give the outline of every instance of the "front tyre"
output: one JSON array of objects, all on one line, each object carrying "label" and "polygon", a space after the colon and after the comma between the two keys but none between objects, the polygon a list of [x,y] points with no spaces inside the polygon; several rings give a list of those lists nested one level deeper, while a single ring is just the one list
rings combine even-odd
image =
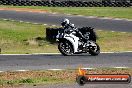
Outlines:
[{"label": "front tyre", "polygon": [[100,52],[100,48],[98,44],[94,42],[93,41],[94,45],[89,47],[89,54],[92,54],[90,55],[95,56],[99,54]]},{"label": "front tyre", "polygon": [[58,48],[61,53],[65,56],[67,56],[72,55],[74,51],[72,45],[69,41],[63,41],[59,42]]}]

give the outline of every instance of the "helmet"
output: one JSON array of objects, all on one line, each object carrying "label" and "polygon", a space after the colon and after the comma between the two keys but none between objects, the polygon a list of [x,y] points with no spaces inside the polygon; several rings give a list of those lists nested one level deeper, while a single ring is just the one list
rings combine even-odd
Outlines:
[{"label": "helmet", "polygon": [[63,27],[69,25],[67,24],[71,24],[70,23],[69,19],[64,19],[61,24]]},{"label": "helmet", "polygon": [[70,25],[72,26],[70,27],[75,28],[75,25],[73,24]]}]

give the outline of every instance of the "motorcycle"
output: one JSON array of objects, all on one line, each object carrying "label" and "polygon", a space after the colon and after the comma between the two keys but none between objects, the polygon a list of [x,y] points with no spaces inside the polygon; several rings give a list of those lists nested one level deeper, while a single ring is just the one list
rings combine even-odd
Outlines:
[{"label": "motorcycle", "polygon": [[90,39],[89,34],[90,36],[90,32],[86,32],[84,36],[86,38],[87,36],[87,42],[84,41],[83,38],[81,38],[76,30],[77,30],[79,29],[74,30],[70,29],[72,30],[66,31],[62,29],[63,30],[59,30],[57,36],[56,35],[56,40],[58,43],[58,48],[62,55],[63,54],[65,56],[67,56],[75,54],[89,53],[90,54],[93,56],[95,56],[99,54],[100,52],[100,48],[98,44],[96,42],[94,38],[94,40]]}]

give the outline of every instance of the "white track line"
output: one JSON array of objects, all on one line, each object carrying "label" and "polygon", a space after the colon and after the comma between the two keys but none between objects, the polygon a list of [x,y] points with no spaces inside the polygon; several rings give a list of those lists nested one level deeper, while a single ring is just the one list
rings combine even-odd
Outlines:
[{"label": "white track line", "polygon": [[114,32],[116,31],[112,31],[110,32]]},{"label": "white track line", "polygon": [[54,13],[51,14],[58,14],[54,12]]},{"label": "white track line", "polygon": [[125,19],[115,18],[112,20],[123,20]]},{"label": "white track line", "polygon": [[46,26],[47,25],[49,24],[42,24]]},{"label": "white track line", "polygon": [[25,72],[30,70],[16,70],[14,71],[21,72]]},{"label": "white track line", "polygon": [[[95,18],[105,20],[105,19],[108,20],[116,20],[119,21],[117,20],[121,21],[119,20],[126,21],[132,21],[131,19],[120,18],[116,18],[104,17],[92,16],[85,16],[85,18]],[[77,16],[79,16],[78,14]],[[82,14],[82,16],[83,16],[83,15]]]},{"label": "white track line", "polygon": [[130,68],[128,67],[112,67],[115,68]]},{"label": "white track line", "polygon": [[62,54],[60,53],[33,53],[33,55],[42,54],[48,55],[53,54]]},{"label": "white track line", "polygon": [[[49,70],[49,71],[62,71],[62,70],[70,70],[70,69],[45,69],[45,70]],[[14,70],[12,72],[27,72],[27,71],[34,71],[34,70],[25,70],[23,69],[23,70],[21,69],[20,70]],[[126,69],[130,67],[109,67],[109,69],[112,69],[115,68],[115,69]],[[84,69],[84,70],[100,69],[101,68],[95,67],[95,68],[80,68],[80,69]],[[8,70],[7,71],[0,71],[1,74],[2,72],[7,72]],[[75,69],[75,70],[78,70],[78,69]],[[72,69],[71,69],[72,70]]]},{"label": "white track line", "polygon": [[100,18],[102,17],[97,17],[98,19],[107,20],[112,19],[107,17]]},{"label": "white track line", "polygon": [[103,53],[132,53],[132,51],[122,51],[120,52],[100,52]]},{"label": "white track line", "polygon": [[4,55],[2,56],[7,55],[13,55],[11,56],[16,55],[21,55],[19,56],[24,55],[33,55],[31,54],[0,54],[0,55]]},{"label": "white track line", "polygon": [[[62,53],[33,53],[31,54],[0,54],[1,55],[60,55]],[[101,52],[102,54],[105,53],[132,53],[132,51],[126,51],[122,52]]]},{"label": "white track line", "polygon": [[18,21],[21,22],[25,22],[23,21]]},{"label": "white track line", "polygon": [[132,21],[132,20],[127,19],[126,21]]},{"label": "white track line", "polygon": [[99,31],[104,31],[102,30],[96,30]]},{"label": "white track line", "polygon": [[87,16],[89,17],[85,17],[88,18],[98,18],[94,16]]},{"label": "white track line", "polygon": [[82,15],[76,15],[79,16],[84,16]]},{"label": "white track line", "polygon": [[11,20],[13,22],[16,20]]},{"label": "white track line", "polygon": [[72,15],[70,14],[65,14],[68,15]]},{"label": "white track line", "polygon": [[65,70],[67,69],[48,69],[46,70],[58,71]]},{"label": "white track line", "polygon": [[60,54],[62,53],[35,53],[31,54],[0,54],[0,55],[4,55],[2,56],[7,55],[12,55],[13,56],[14,55],[16,56],[19,55],[17,56],[21,55],[19,56],[30,55],[53,55],[51,54],[55,55]]},{"label": "white track line", "polygon": [[5,71],[0,71],[0,73],[4,72]]},{"label": "white track line", "polygon": [[7,21],[9,19],[4,19],[2,20]]},{"label": "white track line", "polygon": [[89,70],[94,69],[96,68],[82,68],[80,69]]},{"label": "white track line", "polygon": [[[49,71],[62,71],[62,70],[70,70],[70,69],[45,69],[45,70],[49,70]],[[112,69],[115,68],[115,69],[128,69],[129,67],[109,67],[109,69]],[[13,70],[12,72],[27,72],[27,71],[34,71],[34,70]],[[84,70],[100,69],[101,68],[95,67],[95,68],[80,68],[80,69],[84,69]],[[7,72],[8,70],[7,71],[0,71],[1,74],[2,72]],[[75,70],[78,70],[78,69],[75,69]],[[72,70],[72,69],[71,69]]]},{"label": "white track line", "polygon": [[31,23],[37,25],[40,23]]},{"label": "white track line", "polygon": [[127,33],[125,32],[120,32],[123,33]]},{"label": "white track line", "polygon": [[24,22],[27,23],[31,23],[29,22]]},{"label": "white track line", "polygon": [[54,27],[57,25],[52,25]]},{"label": "white track line", "polygon": [[38,12],[41,13],[47,13],[45,12]]}]

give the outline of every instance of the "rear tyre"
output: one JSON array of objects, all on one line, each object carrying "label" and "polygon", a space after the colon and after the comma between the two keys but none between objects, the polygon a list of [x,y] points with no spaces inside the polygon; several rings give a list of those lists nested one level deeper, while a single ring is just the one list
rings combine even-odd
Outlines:
[{"label": "rear tyre", "polygon": [[73,51],[74,52],[72,44],[68,41],[61,41],[58,46],[59,51],[65,56],[73,55]]}]

